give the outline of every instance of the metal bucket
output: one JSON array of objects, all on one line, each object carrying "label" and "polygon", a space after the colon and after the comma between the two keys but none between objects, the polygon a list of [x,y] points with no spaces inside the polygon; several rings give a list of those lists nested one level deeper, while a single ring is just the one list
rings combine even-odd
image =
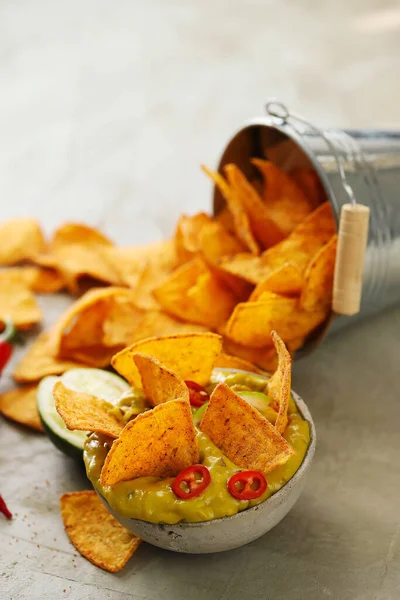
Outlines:
[{"label": "metal bucket", "polygon": [[[361,308],[359,313],[353,317],[335,316],[325,325],[311,341],[319,342],[322,336],[358,319],[375,313],[400,301],[400,132],[369,130],[321,130],[288,112],[282,104],[272,101],[267,104],[268,116],[254,119],[245,124],[230,140],[223,153],[218,169],[220,173],[225,164],[232,162],[237,164],[249,179],[260,175],[248,160],[252,157],[267,158],[286,171],[299,167],[307,167],[315,171],[332,206],[338,224],[342,206],[352,199],[370,208],[370,223],[364,269]],[[219,191],[214,189],[214,214],[218,214],[225,203]]]}]

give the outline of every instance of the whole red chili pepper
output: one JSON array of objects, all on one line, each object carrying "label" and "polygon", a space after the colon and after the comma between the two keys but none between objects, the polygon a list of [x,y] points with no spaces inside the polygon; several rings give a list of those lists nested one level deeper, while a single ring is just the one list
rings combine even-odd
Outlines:
[{"label": "whole red chili pepper", "polygon": [[231,476],[228,482],[228,489],[231,495],[240,500],[251,500],[260,497],[265,491],[267,487],[267,481],[263,474],[257,471],[242,471]]},{"label": "whole red chili pepper", "polygon": [[205,402],[209,400],[209,394],[205,388],[199,384],[193,381],[188,380],[184,381],[189,389],[190,397],[190,405],[197,407],[201,407]]},{"label": "whole red chili pepper", "polygon": [[12,518],[12,514],[9,510],[2,496],[0,496],[0,513],[4,514],[7,519],[11,519]]},{"label": "whole red chili pepper", "polygon": [[194,465],[188,467],[179,473],[172,482],[172,489],[177,496],[182,499],[191,499],[201,494],[208,486],[211,480],[210,471],[204,466],[200,464]]},{"label": "whole red chili pepper", "polygon": [[15,335],[15,328],[11,320],[5,319],[0,322],[0,328],[3,324],[3,328],[0,334],[0,375],[9,360],[11,356],[13,351],[13,347],[11,341]]}]

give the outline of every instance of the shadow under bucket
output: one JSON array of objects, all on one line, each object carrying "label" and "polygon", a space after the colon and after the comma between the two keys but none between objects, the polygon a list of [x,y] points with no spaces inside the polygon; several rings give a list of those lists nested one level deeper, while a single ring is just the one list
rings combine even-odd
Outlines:
[{"label": "shadow under bucket", "polygon": [[[400,132],[371,130],[320,130],[298,117],[290,114],[282,104],[270,101],[267,105],[268,116],[253,119],[245,124],[229,141],[222,155],[218,168],[221,173],[226,164],[235,163],[250,180],[260,178],[259,172],[250,162],[250,158],[256,157],[269,159],[286,172],[302,167],[313,170],[320,182],[325,194],[331,205],[338,225],[342,207],[349,202],[349,198],[370,208],[370,221],[363,275],[361,308],[359,313],[350,317],[334,314],[310,336],[303,351],[309,352],[325,335],[366,316],[372,315],[400,301]],[[219,190],[214,187],[214,215],[218,214],[226,204]]]}]

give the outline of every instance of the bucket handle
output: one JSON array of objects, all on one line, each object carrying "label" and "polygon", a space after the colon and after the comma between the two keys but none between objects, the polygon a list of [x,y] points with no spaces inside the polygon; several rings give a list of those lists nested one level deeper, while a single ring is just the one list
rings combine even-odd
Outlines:
[{"label": "bucket handle", "polygon": [[[344,189],[349,199],[349,203],[344,204],[341,209],[338,234],[338,242],[334,273],[332,310],[337,314],[351,316],[357,314],[360,310],[362,293],[363,273],[367,243],[370,211],[369,207],[357,203],[353,190],[346,177],[345,169],[341,158],[334,143],[335,131],[329,132],[318,129],[302,117],[289,112],[285,104],[273,99],[266,103],[267,113],[272,117],[292,127],[298,135],[302,135],[293,122],[304,125],[325,140],[335,160]],[[360,149],[354,140],[350,137],[351,143],[349,144],[363,161],[365,160]]]}]

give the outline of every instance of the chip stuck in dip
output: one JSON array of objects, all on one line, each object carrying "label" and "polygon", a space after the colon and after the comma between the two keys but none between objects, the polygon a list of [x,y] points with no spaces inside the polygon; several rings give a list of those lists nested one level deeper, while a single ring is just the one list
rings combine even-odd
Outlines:
[{"label": "chip stuck in dip", "polygon": [[[291,363],[289,354],[280,338],[273,332],[273,340],[279,356],[278,369],[271,378],[253,372],[223,367],[223,360],[219,358],[219,367],[214,369],[223,341],[215,334],[197,333],[151,339],[135,344],[115,357],[112,364],[135,385],[131,391],[113,404],[98,399],[97,404],[91,395],[69,390],[60,381],[54,388],[55,406],[69,428],[80,427],[90,433],[84,445],[84,458],[87,474],[94,487],[118,515],[155,523],[201,522],[233,515],[266,500],[288,482],[301,465],[310,441],[309,424],[298,411],[290,392]],[[140,398],[141,412],[131,410]]]}]

